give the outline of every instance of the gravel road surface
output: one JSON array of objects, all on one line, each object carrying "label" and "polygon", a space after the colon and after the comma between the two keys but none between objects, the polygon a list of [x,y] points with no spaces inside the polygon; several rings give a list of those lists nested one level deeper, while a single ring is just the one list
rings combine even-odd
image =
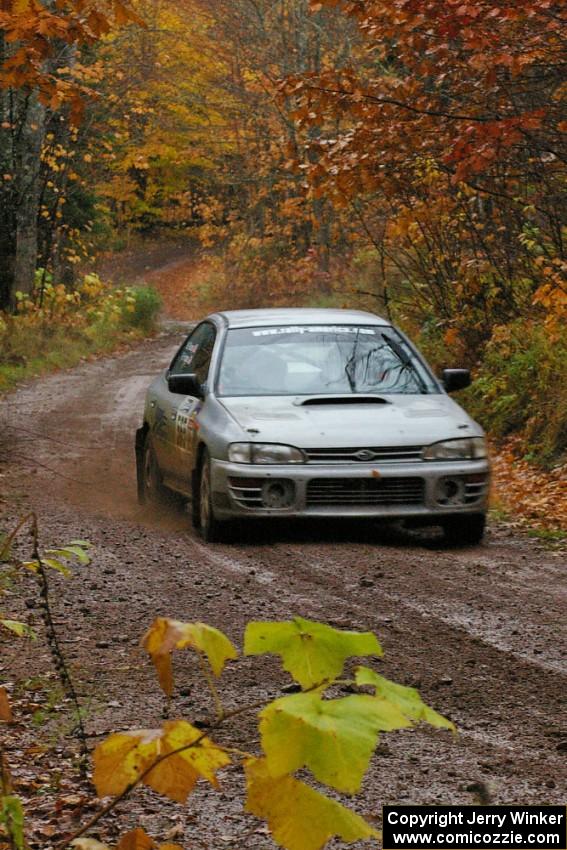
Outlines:
[{"label": "gravel road surface", "polygon": [[[160,725],[164,706],[150,665],[137,642],[156,614],[207,622],[223,629],[240,646],[245,623],[251,619],[283,619],[298,614],[343,628],[374,629],[385,647],[385,660],[376,663],[385,675],[419,687],[424,698],[456,723],[459,735],[424,728],[384,735],[363,789],[351,805],[379,823],[382,803],[474,803],[485,791],[494,803],[564,803],[567,797],[566,552],[498,527],[491,528],[485,546],[461,550],[444,548],[432,541],[396,531],[333,524],[250,527],[240,543],[205,546],[191,529],[186,511],[172,508],[159,515],[136,504],[133,441],[149,379],[167,362],[181,337],[171,331],[127,353],[81,365],[73,370],[31,382],[4,399],[0,408],[3,510],[13,518],[32,507],[39,515],[44,546],[78,537],[92,540],[94,561],[71,580],[53,579],[53,607],[79,691],[88,708],[86,723],[91,742],[112,730]],[[145,791],[137,792],[94,837],[111,838],[128,827],[141,825],[162,841],[168,835],[188,847],[272,848],[271,840],[259,823],[241,815],[241,777],[236,770],[227,770],[221,795],[202,786],[184,809]],[[273,659],[241,659],[229,667],[220,685],[228,708],[278,694],[289,680]],[[211,707],[192,656],[179,653],[174,661],[178,688],[169,715],[205,719]],[[75,823],[63,807],[57,821],[49,821],[55,790],[28,791],[33,819],[56,824],[36,832],[36,847],[46,847]],[[2,660],[3,674],[15,679],[48,669],[48,653],[41,643]],[[222,731],[220,739],[254,750],[257,738],[252,717]],[[52,737],[47,760],[56,753],[62,765],[72,764],[73,747]],[[32,595],[26,614],[37,618]],[[57,712],[44,731],[52,735]]]}]

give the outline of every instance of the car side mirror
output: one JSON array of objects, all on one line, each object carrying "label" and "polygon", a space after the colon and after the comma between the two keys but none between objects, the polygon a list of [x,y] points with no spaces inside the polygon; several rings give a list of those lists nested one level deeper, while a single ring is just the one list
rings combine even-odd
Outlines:
[{"label": "car side mirror", "polygon": [[466,388],[471,384],[471,377],[469,369],[454,368],[452,369],[444,369],[442,375],[443,384],[447,392],[450,393]]},{"label": "car side mirror", "polygon": [[172,374],[168,376],[168,388],[171,393],[202,399],[204,394],[202,386],[197,377],[193,372],[188,374]]}]

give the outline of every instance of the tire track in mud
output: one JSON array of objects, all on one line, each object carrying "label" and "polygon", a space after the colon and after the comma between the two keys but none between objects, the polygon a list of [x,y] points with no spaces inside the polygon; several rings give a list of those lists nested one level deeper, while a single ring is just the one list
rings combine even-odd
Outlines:
[{"label": "tire track in mud", "polygon": [[[423,616],[465,633],[473,640],[479,640],[493,649],[515,658],[518,663],[528,664],[567,677],[567,665],[565,661],[565,646],[554,645],[555,630],[547,636],[548,651],[555,651],[556,658],[543,658],[531,651],[518,649],[513,643],[525,643],[529,636],[533,641],[539,640],[541,627],[521,619],[517,603],[514,607],[512,620],[509,616],[505,622],[502,614],[484,609],[476,611],[473,603],[455,598],[452,594],[457,589],[454,582],[449,585],[450,598],[444,600],[430,594],[422,602],[419,597],[424,596],[424,586],[420,583],[412,585],[412,598],[399,591],[391,591],[380,584],[379,593],[383,599]],[[320,572],[326,582],[338,572],[343,573],[349,567],[325,554],[325,558],[308,558],[309,569]],[[550,585],[550,591],[555,590],[555,597],[549,591],[547,601],[542,600],[542,586],[541,579],[538,583],[538,608],[547,607],[553,603],[558,621],[561,615],[561,609],[567,610],[567,593],[565,587]],[[467,559],[455,554],[450,557],[455,568],[467,563]],[[408,562],[412,566],[420,566],[420,560]],[[517,582],[517,588],[525,591],[525,585]],[[433,558],[440,553],[434,551],[428,554]],[[513,596],[508,589],[506,597]],[[514,635],[518,636],[515,642],[511,639]],[[299,553],[305,559],[304,550]],[[498,601],[502,602],[501,592]]]}]

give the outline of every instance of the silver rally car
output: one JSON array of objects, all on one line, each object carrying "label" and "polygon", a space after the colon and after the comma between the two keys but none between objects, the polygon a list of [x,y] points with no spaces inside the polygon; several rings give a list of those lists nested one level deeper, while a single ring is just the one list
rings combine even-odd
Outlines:
[{"label": "silver rally car", "polygon": [[405,519],[411,525],[441,525],[448,542],[461,545],[481,542],[484,531],[490,470],[483,431],[448,394],[471,383],[467,369],[446,369],[438,380],[410,341],[386,320],[362,311],[299,308],[230,311],[211,314],[195,327],[167,367],[148,388],[142,427],[135,433],[139,500],[157,502],[172,490],[191,500],[193,524],[207,541],[221,540],[231,520],[249,517],[341,517]]}]

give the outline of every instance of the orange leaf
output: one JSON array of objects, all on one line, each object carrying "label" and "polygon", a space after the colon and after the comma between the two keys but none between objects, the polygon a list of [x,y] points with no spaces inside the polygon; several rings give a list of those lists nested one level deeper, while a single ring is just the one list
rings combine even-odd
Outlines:
[{"label": "orange leaf", "polygon": [[0,687],[0,721],[8,723],[13,723],[13,717],[11,708],[6,690],[2,687]]},{"label": "orange leaf", "polygon": [[116,850],[153,850],[156,846],[155,842],[147,834],[142,828],[136,828],[122,836],[117,846]]}]

